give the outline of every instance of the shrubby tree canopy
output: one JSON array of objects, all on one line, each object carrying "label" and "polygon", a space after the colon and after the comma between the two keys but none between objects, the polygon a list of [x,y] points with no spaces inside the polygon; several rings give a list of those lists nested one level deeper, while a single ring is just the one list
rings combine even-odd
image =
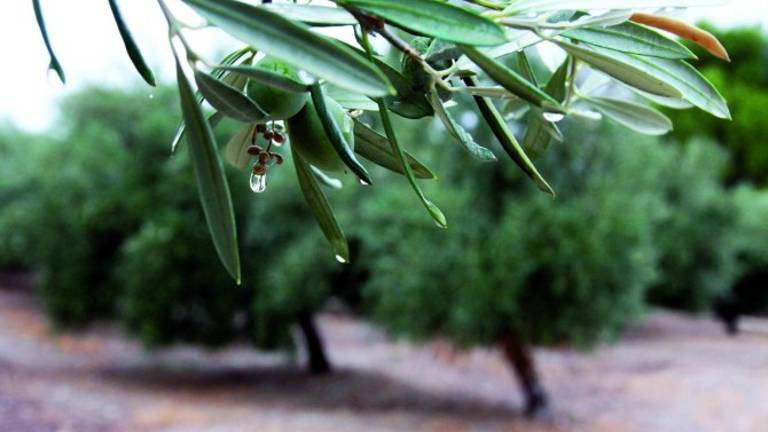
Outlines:
[{"label": "shrubby tree canopy", "polygon": [[[246,44],[216,63],[197,54],[184,35],[194,29],[176,18],[163,0],[157,2],[167,20],[176,63],[183,124],[173,144],[174,150],[182,141],[189,151],[200,197],[217,254],[233,279],[242,280],[234,206],[212,129],[225,116],[243,124],[222,153],[229,163],[250,171],[252,190],[263,193],[268,174],[290,158],[307,202],[339,261],[349,261],[347,241],[321,187],[339,184],[327,170],[350,171],[362,184],[374,184],[367,164],[377,164],[403,174],[429,216],[442,228],[448,225],[442,210],[422,190],[417,178],[434,178],[430,170],[406,151],[406,143],[398,141],[395,123],[434,115],[445,125],[446,133],[473,158],[491,162],[498,158],[486,143],[479,143],[456,120],[451,110],[456,94],[473,95],[475,106],[506,154],[543,191],[554,196],[554,191],[531,161],[553,140],[563,139],[557,124],[565,117],[592,118],[604,115],[645,134],[663,134],[673,127],[667,118],[649,105],[618,97],[622,92],[606,91],[601,78],[620,83],[645,101],[674,106],[695,106],[715,116],[729,119],[729,109],[717,90],[689,62],[696,58],[688,49],[656,28],[695,41],[717,57],[728,59],[726,51],[712,35],[691,25],[650,13],[657,8],[696,5],[697,0],[541,1],[336,0],[319,5],[284,2],[246,3],[234,0],[183,0],[211,26],[218,27]],[[142,77],[152,86],[155,82],[114,0],[109,2],[128,54]],[[535,71],[535,47],[545,43],[558,48],[564,57],[554,70]],[[54,52],[55,38],[49,38],[39,0],[32,1],[53,68],[64,81],[64,68]],[[314,28],[338,25],[353,30],[358,44],[350,45],[315,32]],[[524,136],[519,143],[505,119],[530,111]],[[373,35],[381,37],[398,56],[396,61],[370,42]],[[205,100],[216,112],[207,118],[199,104]],[[279,146],[289,140],[292,159]],[[510,55],[521,67],[510,67]]]}]

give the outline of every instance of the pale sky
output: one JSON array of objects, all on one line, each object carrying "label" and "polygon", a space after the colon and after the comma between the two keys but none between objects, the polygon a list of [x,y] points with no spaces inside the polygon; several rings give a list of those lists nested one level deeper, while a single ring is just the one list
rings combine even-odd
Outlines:
[{"label": "pale sky", "polygon": [[[43,130],[55,119],[57,99],[90,81],[117,86],[133,85],[138,78],[125,52],[111,16],[107,2],[103,0],[41,0],[51,40],[67,75],[67,85],[63,87],[54,75],[47,75],[48,56],[37,28],[31,4],[28,0],[0,0],[0,55],[4,59],[0,82],[0,121],[9,120],[26,130]],[[166,26],[155,0],[123,0],[119,2],[125,18],[144,54],[160,81],[170,81],[173,71],[173,64],[166,36]],[[704,18],[723,26],[742,24],[760,24],[768,27],[768,0],[732,0],[723,6],[702,8],[686,12],[682,17],[692,20]],[[218,36],[212,40],[206,36],[212,34],[210,30],[193,34],[191,42],[201,52],[209,55],[228,41]],[[167,0],[184,18],[194,18],[178,0]],[[148,102],[153,90],[145,85]]]}]

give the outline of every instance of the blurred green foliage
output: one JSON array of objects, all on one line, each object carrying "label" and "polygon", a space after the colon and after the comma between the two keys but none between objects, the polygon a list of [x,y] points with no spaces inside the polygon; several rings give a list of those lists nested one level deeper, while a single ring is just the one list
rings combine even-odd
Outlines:
[{"label": "blurred green foliage", "polygon": [[709,310],[717,299],[729,290],[737,276],[737,254],[738,242],[734,240],[735,233],[739,228],[736,206],[731,195],[722,184],[721,178],[728,162],[727,153],[720,147],[708,142],[693,140],[674,150],[674,156],[667,159],[658,193],[663,195],[669,208],[656,230],[656,245],[660,252],[659,267],[661,274],[660,282],[649,291],[649,298],[652,303],[679,309],[700,312]]},{"label": "blurred green foliage", "polygon": [[729,51],[731,62],[726,63],[709,55],[699,47],[693,44],[688,45],[701,58],[695,65],[723,93],[731,109],[733,120],[729,121],[711,118],[696,110],[674,111],[668,112],[675,125],[673,136],[682,142],[696,136],[707,137],[716,141],[729,150],[731,160],[726,173],[728,183],[735,183],[742,180],[748,180],[760,185],[768,185],[768,122],[764,121],[768,105],[768,37],[759,26],[722,31],[705,24],[704,27],[712,31]]}]

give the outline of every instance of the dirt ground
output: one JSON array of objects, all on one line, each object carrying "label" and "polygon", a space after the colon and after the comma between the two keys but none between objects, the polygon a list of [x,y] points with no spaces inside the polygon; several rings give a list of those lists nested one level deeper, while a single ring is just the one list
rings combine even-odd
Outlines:
[{"label": "dirt ground", "polygon": [[563,350],[536,350],[542,375],[555,403],[552,419],[530,423],[520,416],[521,401],[513,378],[495,350],[483,350],[458,353],[439,342],[420,347],[394,342],[362,323],[350,318],[326,315],[319,322],[338,372],[331,377],[313,378],[302,372],[297,359],[261,354],[242,346],[214,353],[181,346],[159,353],[145,353],[135,342],[123,337],[119,330],[103,326],[78,335],[52,333],[33,300],[23,289],[11,288],[8,282],[0,290],[0,432],[79,431],[319,431],[446,431],[573,431],[604,432],[768,431],[768,322],[750,320],[747,333],[733,339],[725,336],[717,322],[655,312],[619,344],[586,354]]}]

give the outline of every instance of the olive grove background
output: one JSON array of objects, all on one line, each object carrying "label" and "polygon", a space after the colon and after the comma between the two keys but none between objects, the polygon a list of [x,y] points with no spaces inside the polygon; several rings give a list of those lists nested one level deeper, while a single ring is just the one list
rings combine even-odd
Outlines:
[{"label": "olive grove background", "polygon": [[[175,89],[162,84],[148,99],[144,88],[89,85],[60,100],[60,118],[44,132],[25,132],[6,122],[0,131],[0,272],[34,274],[34,291],[56,329],[77,331],[106,321],[115,322],[150,350],[183,342],[218,348],[244,342],[258,349],[293,352],[307,337],[307,327],[318,312],[338,308],[370,322],[394,337],[421,342],[443,337],[460,347],[493,346],[513,334],[524,345],[573,347],[586,350],[619,340],[625,331],[658,307],[719,316],[734,329],[736,316],[768,314],[768,149],[765,113],[768,108],[768,37],[756,26],[725,31],[712,27],[732,55],[732,65],[701,60],[701,69],[723,92],[733,112],[733,122],[719,121],[697,111],[668,111],[676,126],[670,137],[652,138],[636,135],[609,121],[562,125],[566,137],[536,162],[559,195],[555,201],[542,194],[509,162],[480,166],[444,142],[442,126],[428,119],[399,124],[402,139],[440,178],[439,184],[422,183],[452,221],[450,230],[438,230],[413,203],[411,193],[396,175],[372,167],[378,193],[372,194],[349,175],[342,190],[327,190],[350,240],[352,261],[348,266],[335,262],[304,203],[292,174],[284,171],[273,174],[267,195],[253,195],[242,173],[228,167],[238,223],[245,283],[237,286],[219,264],[209,238],[185,151],[169,158],[167,145],[179,123]],[[500,151],[490,132],[479,127],[475,111],[454,112],[481,143]],[[216,129],[223,144],[237,126],[225,122]],[[303,340],[295,336],[296,327],[305,330]]]}]

